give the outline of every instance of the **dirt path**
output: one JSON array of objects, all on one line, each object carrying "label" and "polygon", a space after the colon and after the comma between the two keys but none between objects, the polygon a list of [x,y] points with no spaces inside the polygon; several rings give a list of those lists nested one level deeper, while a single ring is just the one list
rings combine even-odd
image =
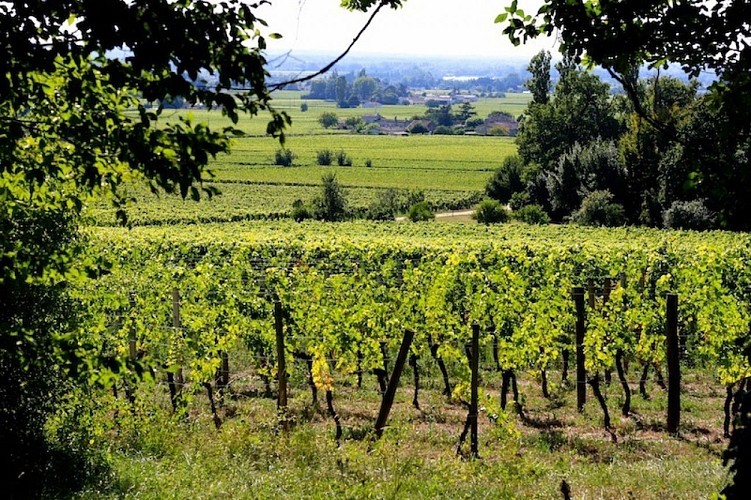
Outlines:
[{"label": "dirt path", "polygon": [[[469,216],[475,211],[473,210],[462,210],[460,211],[455,211],[438,213],[434,216],[437,218],[466,217]],[[395,219],[397,221],[403,221],[407,220],[407,216],[402,216]]]}]

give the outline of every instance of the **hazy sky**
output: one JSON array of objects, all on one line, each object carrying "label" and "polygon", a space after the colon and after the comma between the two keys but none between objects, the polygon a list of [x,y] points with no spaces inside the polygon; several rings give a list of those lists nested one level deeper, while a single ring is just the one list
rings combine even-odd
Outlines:
[{"label": "hazy sky", "polygon": [[[494,24],[494,19],[511,0],[405,0],[403,8],[397,10],[383,9],[355,47],[355,53],[414,54],[462,56],[528,57],[542,49],[554,50],[553,39],[543,38],[534,45],[515,47],[501,34],[501,25]],[[285,50],[302,51],[307,50],[340,52],[348,45],[367,20],[368,14],[350,12],[340,7],[340,0],[272,0],[272,5],[257,10],[259,17],[268,22],[270,31],[281,33],[284,39],[267,41],[271,51]],[[537,0],[519,0],[519,7],[530,13],[535,13],[541,2]]]}]

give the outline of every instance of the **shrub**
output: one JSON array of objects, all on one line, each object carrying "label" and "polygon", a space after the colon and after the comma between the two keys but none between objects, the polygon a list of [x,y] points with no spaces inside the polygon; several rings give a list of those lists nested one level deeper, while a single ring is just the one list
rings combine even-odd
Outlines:
[{"label": "shrub", "polygon": [[714,228],[716,224],[716,220],[715,216],[704,204],[703,200],[694,200],[690,201],[675,201],[671,205],[663,214],[663,223],[666,228],[676,229],[707,230]]},{"label": "shrub", "polygon": [[472,218],[483,224],[502,223],[509,221],[509,212],[501,203],[495,200],[486,199],[479,204],[476,210],[472,215]]},{"label": "shrub", "polygon": [[426,221],[430,221],[435,219],[435,215],[426,201],[421,201],[410,206],[408,213],[408,217],[410,221],[415,222]]},{"label": "shrub", "polygon": [[313,214],[316,219],[327,221],[340,221],[345,219],[347,206],[346,194],[336,178],[335,174],[327,174],[322,177],[322,190],[320,196],[315,199],[313,203]]},{"label": "shrub", "polygon": [[491,198],[503,203],[508,203],[513,194],[524,190],[524,185],[522,181],[522,177],[524,168],[524,163],[521,157],[517,155],[512,155],[505,158],[486,186],[485,190],[487,195]]},{"label": "shrub", "polygon": [[352,166],[352,160],[350,156],[346,154],[342,149],[341,151],[340,151],[336,154],[337,164],[340,166]]},{"label": "shrub", "polygon": [[318,120],[321,125],[325,128],[332,128],[338,125],[338,119],[336,114],[332,112],[325,112],[320,115]]},{"label": "shrub", "polygon": [[308,110],[308,104],[304,102],[303,102],[300,107],[301,112],[307,112]]},{"label": "shrub", "polygon": [[450,127],[442,125],[439,125],[434,129],[433,134],[436,135],[452,135],[453,133],[452,129]]},{"label": "shrub", "polygon": [[408,192],[404,190],[392,188],[382,190],[378,190],[374,202],[368,208],[364,216],[370,220],[394,220],[396,214],[408,207],[406,200],[408,196]]},{"label": "shrub", "polygon": [[529,224],[547,224],[551,221],[549,216],[540,205],[532,204],[521,207],[514,212],[514,218],[522,222]]},{"label": "shrub", "polygon": [[317,164],[323,166],[327,166],[332,164],[333,156],[333,151],[326,149],[317,152]]},{"label": "shrub", "polygon": [[407,211],[412,205],[422,202],[426,201],[424,191],[420,190],[410,190],[406,195],[406,199],[404,203],[404,207]]},{"label": "shrub", "polygon": [[291,166],[295,157],[294,153],[288,149],[278,149],[275,153],[275,164],[281,166]]},{"label": "shrub", "polygon": [[425,134],[429,133],[429,132],[428,128],[424,125],[422,123],[418,122],[411,126],[407,131],[411,134]]},{"label": "shrub", "polygon": [[508,136],[509,134],[509,130],[507,127],[500,125],[495,125],[491,127],[487,130],[487,135],[494,136]]},{"label": "shrub", "polygon": [[359,132],[365,128],[366,124],[363,119],[359,116],[353,116],[345,118],[345,124],[346,128]]},{"label": "shrub", "polygon": [[365,163],[365,167],[367,168],[371,168],[372,166],[372,160],[370,159],[366,159]]},{"label": "shrub", "polygon": [[531,198],[528,192],[524,191],[520,191],[512,194],[508,203],[511,209],[515,211],[521,209],[521,208],[531,204]]},{"label": "shrub", "polygon": [[298,222],[308,219],[312,218],[312,211],[302,200],[298,199],[293,202],[292,206],[291,215],[292,219]]},{"label": "shrub", "polygon": [[616,227],[625,224],[626,220],[624,207],[620,204],[613,202],[613,194],[606,190],[590,192],[584,199],[580,208],[572,216],[573,222],[584,225]]},{"label": "shrub", "polygon": [[468,118],[465,122],[465,127],[468,129],[473,129],[479,126],[484,125],[485,121],[485,119],[478,117],[470,117],[472,118]]}]

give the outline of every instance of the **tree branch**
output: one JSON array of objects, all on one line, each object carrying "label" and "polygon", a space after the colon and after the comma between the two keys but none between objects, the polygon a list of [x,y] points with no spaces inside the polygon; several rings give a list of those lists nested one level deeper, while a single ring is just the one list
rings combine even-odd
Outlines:
[{"label": "tree branch", "polygon": [[311,80],[326,73],[330,70],[348,54],[370,25],[381,9],[389,4],[388,0],[381,0],[377,7],[373,12],[361,30],[359,31],[350,44],[341,54],[323,68],[313,74],[298,78],[276,84],[270,87],[268,91],[272,92],[283,89],[287,86]]},{"label": "tree branch", "polygon": [[656,119],[647,112],[642,105],[636,86],[629,82],[627,78],[624,77],[610,68],[606,68],[606,69],[612,78],[622,85],[629,99],[632,103],[636,114],[661,133],[667,134],[668,130],[665,124]]}]

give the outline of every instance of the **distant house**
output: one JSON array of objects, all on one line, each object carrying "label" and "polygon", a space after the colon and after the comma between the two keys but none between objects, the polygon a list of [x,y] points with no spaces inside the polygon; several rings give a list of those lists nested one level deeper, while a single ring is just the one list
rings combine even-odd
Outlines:
[{"label": "distant house", "polygon": [[[512,117],[504,114],[496,113],[492,113],[486,120],[484,124],[480,125],[475,128],[475,133],[479,135],[503,135],[516,136],[518,131],[519,125],[518,121]],[[498,133],[502,131],[504,133]]]},{"label": "distant house", "polygon": [[379,122],[382,118],[379,114],[376,114],[372,115],[362,115],[362,118],[366,125],[368,125]]},{"label": "distant house", "polygon": [[474,103],[478,101],[478,96],[471,94],[456,94],[452,96],[452,104]]},{"label": "distant house", "polygon": [[378,114],[375,115],[363,115],[362,118],[366,125],[369,134],[396,135],[404,135],[410,125],[410,120],[401,120],[396,117],[392,119],[386,118]]},{"label": "distant house", "polygon": [[437,103],[440,105],[448,105],[452,104],[452,96],[444,94],[439,95],[437,94],[427,94],[424,98],[425,103],[431,102]]},{"label": "distant house", "polygon": [[373,109],[381,108],[383,106],[381,103],[373,101],[365,101],[360,103],[362,108]]},{"label": "distant house", "polygon": [[408,131],[414,130],[416,128],[422,128],[428,131],[428,133],[432,133],[435,127],[432,121],[428,120],[412,120],[409,124],[406,129]]}]

